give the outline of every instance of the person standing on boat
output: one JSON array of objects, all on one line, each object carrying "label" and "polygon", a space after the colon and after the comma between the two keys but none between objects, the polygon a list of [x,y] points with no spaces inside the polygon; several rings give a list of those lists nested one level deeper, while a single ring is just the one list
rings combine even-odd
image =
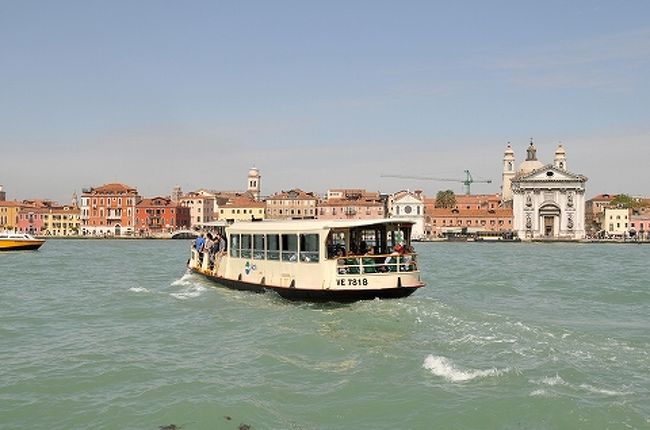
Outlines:
[{"label": "person standing on boat", "polygon": [[226,240],[221,233],[217,233],[217,240],[216,238],[217,246],[217,253],[220,255],[226,252]]},{"label": "person standing on boat", "polygon": [[195,242],[195,248],[199,255],[199,261],[202,261],[203,255],[203,250],[205,242],[204,234],[200,234],[197,238]]}]

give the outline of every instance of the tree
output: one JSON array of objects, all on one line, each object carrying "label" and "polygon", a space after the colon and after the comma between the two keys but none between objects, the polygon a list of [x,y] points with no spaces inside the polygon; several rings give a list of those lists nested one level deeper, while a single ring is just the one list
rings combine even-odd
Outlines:
[{"label": "tree", "polygon": [[626,194],[619,194],[614,197],[609,203],[611,207],[627,209],[634,209],[639,207],[639,201],[633,198]]},{"label": "tree", "polygon": [[456,203],[456,198],[454,192],[451,190],[446,190],[444,191],[439,191],[436,196],[436,200],[435,205],[436,208],[453,208]]}]

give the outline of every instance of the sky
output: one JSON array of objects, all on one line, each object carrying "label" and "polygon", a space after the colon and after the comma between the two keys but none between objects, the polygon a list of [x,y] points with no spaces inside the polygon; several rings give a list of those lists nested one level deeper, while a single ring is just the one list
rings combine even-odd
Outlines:
[{"label": "sky", "polygon": [[[433,1],[332,0],[322,1],[189,1],[0,0],[0,182],[10,199],[46,198],[68,203],[73,192],[117,181],[137,188],[142,197],[168,195],[177,184],[185,191],[200,189],[245,190],[247,171],[254,165],[260,170],[263,196],[296,187],[321,194],[331,188],[361,188],[385,192],[420,189],[430,196],[445,188],[461,194],[465,169],[475,178],[493,182],[472,184],[472,193],[500,193],[503,152],[510,141],[519,164],[532,137],[542,162],[551,163],[558,143],[565,146],[568,170],[587,176],[587,198],[603,192],[650,196],[650,1],[610,1],[593,0]],[[459,180],[455,182],[391,178],[382,175],[426,176]]]}]

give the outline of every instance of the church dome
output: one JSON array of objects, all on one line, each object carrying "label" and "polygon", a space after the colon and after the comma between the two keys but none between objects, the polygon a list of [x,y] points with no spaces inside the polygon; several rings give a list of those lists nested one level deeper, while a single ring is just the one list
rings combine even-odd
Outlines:
[{"label": "church dome", "polygon": [[527,174],[531,172],[544,166],[540,161],[536,160],[527,160],[523,162],[522,162],[519,168],[518,172],[521,174]]},{"label": "church dome", "polygon": [[253,167],[249,170],[248,175],[250,177],[255,177],[259,176],[259,170],[255,167]]},{"label": "church dome", "polygon": [[513,155],[514,157],[514,151],[511,146],[512,145],[508,144],[506,149],[504,153],[504,155]]},{"label": "church dome", "polygon": [[561,144],[559,144],[558,147],[555,152],[556,155],[566,155],[566,151],[565,150]]}]

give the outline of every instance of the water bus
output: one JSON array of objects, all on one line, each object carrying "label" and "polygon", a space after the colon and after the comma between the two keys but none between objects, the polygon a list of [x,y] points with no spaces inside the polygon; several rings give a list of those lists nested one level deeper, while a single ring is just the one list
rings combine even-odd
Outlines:
[{"label": "water bus", "polygon": [[424,285],[421,278],[417,260],[410,243],[412,222],[385,219],[348,221],[316,220],[237,222],[223,229],[228,245],[225,251],[213,252],[193,246],[188,264],[190,269],[226,287],[257,292],[274,291],[286,299],[322,302],[351,302],[365,299],[406,297]]}]

